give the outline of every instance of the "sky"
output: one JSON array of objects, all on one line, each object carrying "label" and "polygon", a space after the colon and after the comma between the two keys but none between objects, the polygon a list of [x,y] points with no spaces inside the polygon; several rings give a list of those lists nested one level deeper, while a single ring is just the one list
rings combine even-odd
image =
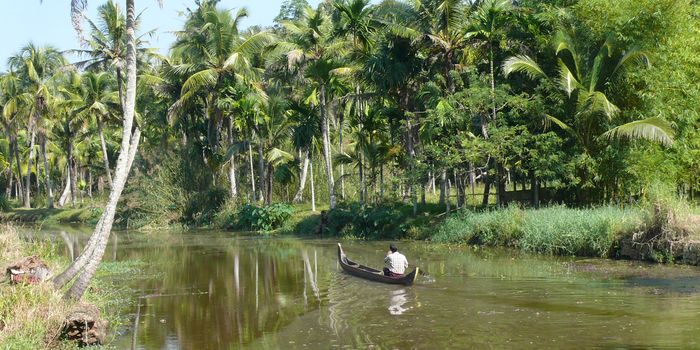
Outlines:
[{"label": "sky", "polygon": [[[50,44],[61,50],[80,48],[76,33],[73,28],[70,19],[70,0],[4,0],[0,0],[2,11],[0,11],[0,71],[7,69],[7,59],[30,41],[38,45]],[[164,0],[164,7],[160,8],[156,0],[136,0],[137,13],[143,11],[141,28],[142,32],[157,28],[155,37],[148,39],[151,47],[160,49],[161,53],[166,53],[174,38],[171,32],[182,28],[185,20],[183,13],[187,7],[194,8],[194,0]],[[227,9],[247,8],[250,16],[241,23],[243,28],[253,25],[271,25],[278,12],[283,0],[222,0],[218,6]],[[107,1],[101,0],[89,0],[86,15],[92,19],[96,19],[96,8]],[[316,6],[322,0],[308,0],[312,6]],[[117,0],[121,7],[125,6],[125,0]]]}]

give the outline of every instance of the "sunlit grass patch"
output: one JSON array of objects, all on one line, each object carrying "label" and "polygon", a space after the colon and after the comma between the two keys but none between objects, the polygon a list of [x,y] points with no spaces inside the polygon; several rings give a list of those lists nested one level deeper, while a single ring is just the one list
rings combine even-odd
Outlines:
[{"label": "sunlit grass patch", "polygon": [[[60,343],[56,341],[66,314],[73,304],[62,299],[64,290],[55,290],[51,282],[45,282],[35,285],[27,285],[23,284],[11,285],[4,279],[0,286],[0,349],[37,349],[49,347],[63,349],[72,349],[76,345],[68,343]],[[92,303],[98,307],[102,317],[108,321],[110,331],[108,343],[126,323],[125,309],[134,302],[132,296],[134,291],[123,281],[142,276],[147,269],[146,262],[132,261],[102,262],[82,300]],[[48,264],[55,275],[68,264],[68,260],[58,253],[58,249],[48,241],[27,241],[22,239],[13,226],[5,225],[0,228],[0,267],[3,268],[12,262],[24,256],[37,255]]]}]

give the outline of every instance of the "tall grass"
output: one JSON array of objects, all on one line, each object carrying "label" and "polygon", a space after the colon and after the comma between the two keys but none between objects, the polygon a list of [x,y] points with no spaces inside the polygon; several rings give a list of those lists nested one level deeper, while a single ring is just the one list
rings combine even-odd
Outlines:
[{"label": "tall grass", "polygon": [[637,208],[625,209],[614,207],[604,207],[588,209],[575,209],[559,206],[536,210],[532,209],[524,210],[512,207],[506,209],[480,212],[463,211],[452,215],[443,222],[433,237],[434,241],[444,243],[464,243],[516,247],[527,251],[551,254],[608,257],[617,238],[624,235],[629,235],[644,228],[649,221],[647,212]]}]

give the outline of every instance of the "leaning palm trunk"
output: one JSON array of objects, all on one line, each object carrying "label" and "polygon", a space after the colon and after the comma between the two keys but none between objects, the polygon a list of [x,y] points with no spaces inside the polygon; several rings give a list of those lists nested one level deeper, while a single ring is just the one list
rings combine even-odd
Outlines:
[{"label": "leaning palm trunk", "polygon": [[[94,275],[103,255],[113,223],[117,205],[128,176],[130,165],[137,150],[140,139],[140,130],[138,129],[132,134],[133,121],[135,112],[136,80],[136,62],[135,11],[134,0],[126,0],[127,16],[127,53],[126,57],[127,75],[126,93],[120,154],[117,161],[113,186],[110,192],[109,199],[99,222],[81,256],[87,256],[87,258],[77,259],[69,268],[73,267],[80,259],[85,265],[85,269],[65,295],[65,298],[80,299]],[[63,276],[64,281],[68,281],[75,276]],[[79,264],[78,269],[83,268]]]},{"label": "leaning palm trunk", "polygon": [[103,159],[105,168],[105,171],[107,178],[110,189],[112,187],[113,183],[110,167],[105,139],[103,131],[103,124],[102,120],[99,116],[97,119],[98,132],[101,144],[102,151],[103,155]]},{"label": "leaning palm trunk", "polygon": [[50,174],[49,164],[48,162],[46,148],[46,136],[42,134],[41,138],[40,143],[41,152],[43,160],[45,173],[45,178],[48,204],[48,208],[53,209],[54,207],[54,203],[52,185]]},{"label": "leaning palm trunk", "polygon": [[[78,277],[76,281],[66,293],[64,299],[79,299],[87,288],[104,254],[105,249],[108,242],[119,198],[127,180],[129,170],[139,144],[140,138],[140,130],[137,129],[130,137],[131,141],[126,152],[121,152],[117,164],[114,186],[110,193],[109,199],[101,219],[93,234],[96,238],[93,242],[93,247],[85,260],[85,266],[83,271]],[[127,86],[127,101],[129,90]],[[90,249],[86,246],[85,250]]]},{"label": "leaning palm trunk", "polygon": [[334,190],[334,182],[332,164],[330,147],[329,128],[329,123],[326,108],[326,94],[325,85],[321,85],[320,92],[321,121],[323,144],[323,153],[325,164],[328,187],[330,209],[335,209],[336,201]]},{"label": "leaning palm trunk", "polygon": [[303,165],[301,169],[300,180],[299,187],[294,197],[293,201],[297,203],[301,202],[303,197],[303,193],[307,179],[309,164],[310,163],[309,156],[309,151],[307,148],[304,152],[303,161]]}]

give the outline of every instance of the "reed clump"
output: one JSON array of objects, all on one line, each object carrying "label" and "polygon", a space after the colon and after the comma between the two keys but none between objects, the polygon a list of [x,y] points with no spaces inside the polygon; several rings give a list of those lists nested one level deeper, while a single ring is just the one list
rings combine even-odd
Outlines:
[{"label": "reed clump", "polygon": [[622,208],[610,206],[594,208],[579,209],[562,206],[554,206],[541,209],[522,209],[515,207],[480,212],[464,211],[452,215],[443,222],[432,239],[441,243],[462,243],[492,246],[502,246],[518,248],[526,251],[549,254],[608,257],[613,250],[615,243],[619,237],[633,234],[645,228],[648,221],[647,211],[636,208]]}]

